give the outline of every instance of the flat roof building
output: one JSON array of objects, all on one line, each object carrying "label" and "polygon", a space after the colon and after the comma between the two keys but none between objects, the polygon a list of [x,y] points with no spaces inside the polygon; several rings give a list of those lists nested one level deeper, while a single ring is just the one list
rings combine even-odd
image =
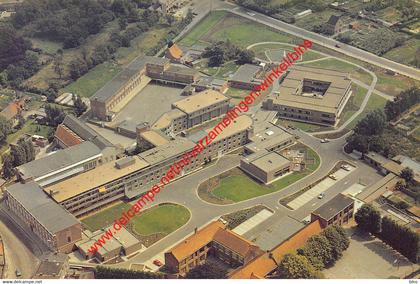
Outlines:
[{"label": "flat roof building", "polygon": [[251,64],[243,64],[245,65],[241,65],[231,78],[228,81],[230,87],[249,90],[255,88],[253,87],[261,83],[261,79],[256,79],[262,70],[263,69],[259,66]]},{"label": "flat roof building", "polygon": [[295,143],[295,137],[288,132],[280,127],[268,122],[262,122],[258,124],[259,131],[255,132],[249,139],[251,142],[245,146],[245,152],[250,153],[255,153],[259,151],[264,150],[271,151],[280,150],[291,145]]},{"label": "flat roof building", "polygon": [[81,240],[82,227],[80,223],[77,219],[49,197],[37,183],[30,182],[25,184],[17,183],[6,188],[5,195],[5,201],[8,208],[28,227],[28,231],[34,234],[38,237],[53,251],[64,252],[68,253],[72,251],[76,242]]},{"label": "flat roof building", "polygon": [[249,174],[253,177],[266,184],[267,184],[290,172],[292,162],[288,159],[281,155],[276,152],[268,152],[267,150],[263,150],[248,156],[242,158],[240,164],[240,168]]},{"label": "flat roof building", "polygon": [[89,170],[95,168],[103,157],[101,150],[96,145],[89,141],[85,141],[80,144],[55,152],[44,157],[27,163],[20,166],[16,167],[16,174],[18,179],[26,182],[32,180],[36,181],[42,186],[46,186]]},{"label": "flat roof building", "polygon": [[286,76],[277,92],[271,94],[263,103],[263,108],[270,110],[277,110],[279,116],[286,119],[294,120],[325,125],[336,125],[340,118],[343,109],[348,100],[351,95],[351,81],[348,73],[344,73],[332,70],[318,68],[295,66]]},{"label": "flat roof building", "polygon": [[328,201],[328,202],[321,206],[311,213],[311,221],[319,220],[323,228],[324,228],[330,225],[341,225],[349,222],[353,216],[354,212],[354,200],[347,196],[342,194],[338,194],[332,199]]}]

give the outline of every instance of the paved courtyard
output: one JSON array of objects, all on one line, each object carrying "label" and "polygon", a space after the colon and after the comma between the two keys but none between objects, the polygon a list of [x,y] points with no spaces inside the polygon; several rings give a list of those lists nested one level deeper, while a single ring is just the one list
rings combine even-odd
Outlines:
[{"label": "paved courtyard", "polygon": [[405,276],[417,270],[419,266],[411,263],[406,259],[386,245],[382,241],[377,238],[372,237],[366,234],[357,233],[351,236],[349,248],[344,252],[343,256],[335,265],[335,266],[324,271],[325,276],[328,278],[350,279],[373,278],[379,279],[400,278]]},{"label": "paved courtyard", "polygon": [[142,122],[148,122],[152,124],[164,113],[171,109],[171,104],[184,98],[181,94],[182,89],[177,87],[154,84],[148,84],[145,88],[132,99],[116,116],[113,120],[113,125],[116,125],[125,120],[131,122],[139,123]]}]

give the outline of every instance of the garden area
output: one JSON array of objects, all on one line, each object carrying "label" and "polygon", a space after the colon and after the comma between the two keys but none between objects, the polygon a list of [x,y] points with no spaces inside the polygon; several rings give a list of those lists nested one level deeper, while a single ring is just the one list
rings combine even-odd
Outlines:
[{"label": "garden area", "polygon": [[[140,212],[127,224],[127,228],[139,238],[145,246],[149,246],[159,240],[171,233],[187,223],[191,216],[191,215],[188,209],[180,205],[167,203],[163,203],[152,207]],[[127,211],[132,206],[128,203],[123,203],[121,202],[94,214],[81,219],[83,224],[92,231],[100,229],[113,224],[114,220],[120,217],[122,213]]]},{"label": "garden area", "polygon": [[239,168],[235,168],[210,179],[199,186],[198,193],[200,197],[207,202],[219,204],[229,204],[239,202],[267,194],[273,193],[285,188],[315,171],[319,166],[320,162],[320,158],[315,151],[300,144],[293,147],[295,148],[299,148],[306,152],[305,162],[307,162],[307,166],[304,170],[297,172],[293,172],[268,185],[261,184],[249,176],[240,169]]}]

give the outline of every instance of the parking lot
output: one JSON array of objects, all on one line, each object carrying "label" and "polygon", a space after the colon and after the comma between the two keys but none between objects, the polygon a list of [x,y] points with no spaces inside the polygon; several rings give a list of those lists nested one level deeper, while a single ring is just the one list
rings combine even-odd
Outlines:
[{"label": "parking lot", "polygon": [[331,187],[334,186],[337,182],[345,177],[355,170],[355,168],[349,165],[347,170],[341,169],[337,170],[332,176],[335,178],[328,177],[323,180],[313,187],[286,205],[295,210],[306,204],[309,201],[323,193]]},{"label": "parking lot", "polygon": [[379,279],[398,278],[406,276],[420,268],[417,264],[413,264],[406,259],[391,248],[378,239],[364,233],[360,233],[355,230],[349,230],[349,234],[351,235],[349,248],[343,253],[343,257],[332,267],[323,271],[324,275],[328,278],[339,279],[349,279],[374,278]]}]

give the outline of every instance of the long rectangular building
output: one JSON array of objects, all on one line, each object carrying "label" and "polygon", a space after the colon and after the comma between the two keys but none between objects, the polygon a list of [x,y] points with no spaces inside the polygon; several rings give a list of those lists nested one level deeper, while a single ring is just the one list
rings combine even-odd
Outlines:
[{"label": "long rectangular building", "polygon": [[6,188],[5,193],[5,203],[10,210],[19,217],[22,222],[27,226],[29,231],[33,233],[41,239],[50,250],[61,252],[71,252],[74,247],[76,242],[82,240],[82,227],[79,221],[71,214],[64,209],[45,194],[42,188],[36,182],[30,182],[25,184],[17,183]]}]

